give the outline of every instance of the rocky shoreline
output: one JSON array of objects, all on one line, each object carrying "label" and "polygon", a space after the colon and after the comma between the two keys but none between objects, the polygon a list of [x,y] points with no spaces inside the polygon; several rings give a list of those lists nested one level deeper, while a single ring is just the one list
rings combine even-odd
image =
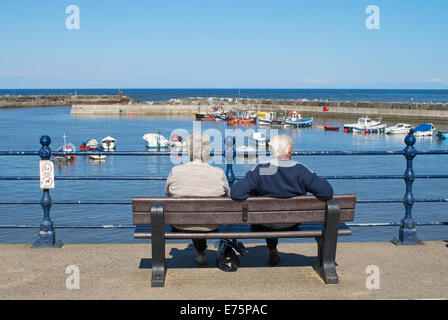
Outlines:
[{"label": "rocky shoreline", "polygon": [[117,103],[126,104],[135,100],[121,95],[0,95],[0,108],[23,108],[38,107],[61,106],[71,106],[75,104],[79,105],[84,104],[96,105],[99,104],[115,104]]}]

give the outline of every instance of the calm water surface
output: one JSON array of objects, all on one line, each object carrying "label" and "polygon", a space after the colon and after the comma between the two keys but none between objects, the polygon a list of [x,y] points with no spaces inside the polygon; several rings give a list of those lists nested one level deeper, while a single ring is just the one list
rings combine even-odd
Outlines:
[{"label": "calm water surface", "polygon": [[[48,108],[0,110],[0,150],[21,150],[32,151],[40,149],[39,138],[45,134],[51,136],[53,150],[63,143],[63,133],[67,135],[67,142],[71,142],[78,146],[84,140],[94,137],[99,140],[109,135],[117,139],[117,151],[145,151],[144,134],[158,131],[168,138],[175,129],[185,129],[191,132],[194,122],[191,118],[158,119],[150,118],[71,118],[69,106]],[[134,196],[163,196],[165,181],[61,181],[57,180],[55,189],[50,192],[53,201],[129,200]],[[355,135],[338,132],[327,132],[314,127],[306,129],[286,129],[280,130],[293,136],[295,143],[294,149],[308,151],[335,150],[400,150],[404,148],[403,136],[369,135]],[[56,176],[167,176],[173,165],[169,157],[146,157],[108,156],[107,161],[103,163],[90,162],[87,157],[78,157],[76,162],[56,167]],[[405,169],[405,159],[401,156],[312,156],[293,158],[323,176],[338,175],[392,175],[402,175]],[[132,225],[132,210],[130,205],[55,205],[51,208],[51,217],[56,225]],[[403,180],[330,180],[336,193],[355,193],[360,200],[381,199],[401,199],[406,191]],[[133,229],[57,229],[57,238],[66,243],[103,243],[142,242],[132,238]],[[357,204],[355,222],[399,222],[404,215],[403,204]],[[40,205],[0,205],[0,225],[38,225],[42,219],[43,213]],[[38,181],[0,181],[0,201],[39,201],[42,195]],[[1,176],[38,176],[38,157],[0,157]],[[388,241],[398,234],[398,227],[354,227],[352,237],[341,237],[341,241]],[[447,198],[448,181],[441,179],[417,179],[414,185],[414,198]],[[412,216],[418,221],[447,221],[447,203],[415,203]],[[448,156],[418,156],[414,162],[415,174],[448,174]],[[37,235],[37,229],[2,229],[0,231],[0,243],[32,243]],[[423,240],[448,239],[448,226],[422,226],[417,228],[419,237]],[[441,142],[435,138],[422,138],[417,140],[416,146],[417,150],[448,149],[448,141]],[[227,129],[233,129],[224,123],[201,122],[202,130],[215,129],[222,133]],[[235,176],[242,176],[255,164],[238,164],[234,166]],[[316,119],[315,124],[320,123],[341,126],[348,121],[354,121]],[[224,169],[225,164],[216,164]]]}]

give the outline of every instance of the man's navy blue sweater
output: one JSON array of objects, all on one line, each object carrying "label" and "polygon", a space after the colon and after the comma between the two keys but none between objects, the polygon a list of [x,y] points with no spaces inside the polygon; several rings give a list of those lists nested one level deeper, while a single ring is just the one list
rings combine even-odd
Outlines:
[{"label": "man's navy blue sweater", "polygon": [[232,186],[230,197],[235,200],[244,200],[252,196],[263,196],[275,198],[289,198],[310,193],[322,200],[330,200],[333,195],[333,189],[326,179],[319,177],[303,165],[290,160],[273,159],[268,163],[263,163],[258,165],[247,173],[243,179]]}]

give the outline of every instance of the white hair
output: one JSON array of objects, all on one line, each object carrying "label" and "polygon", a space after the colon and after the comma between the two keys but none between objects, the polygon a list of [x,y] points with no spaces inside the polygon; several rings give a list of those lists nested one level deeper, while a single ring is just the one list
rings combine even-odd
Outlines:
[{"label": "white hair", "polygon": [[272,139],[270,143],[270,150],[273,156],[277,157],[281,156],[285,156],[289,154],[290,149],[293,145],[293,141],[291,137],[285,134],[281,134],[274,137]]},{"label": "white hair", "polygon": [[196,160],[200,160],[205,161],[210,156],[211,142],[209,136],[201,132],[195,132],[189,136],[187,144],[189,148],[190,161]]}]

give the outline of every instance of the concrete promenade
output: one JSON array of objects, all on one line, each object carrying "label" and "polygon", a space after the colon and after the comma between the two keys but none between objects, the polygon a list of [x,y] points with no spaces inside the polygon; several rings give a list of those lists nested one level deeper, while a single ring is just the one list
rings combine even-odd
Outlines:
[{"label": "concrete promenade", "polygon": [[[429,241],[419,246],[396,246],[388,242],[342,242],[338,244],[337,258],[339,285],[325,285],[312,268],[316,258],[316,244],[308,243],[298,244],[280,243],[281,261],[277,267],[268,267],[266,259],[266,247],[261,244],[249,244],[247,255],[240,257],[242,265],[236,273],[227,273],[217,269],[215,262],[215,250],[210,240],[207,254],[208,264],[203,267],[196,266],[193,259],[194,255],[192,246],[186,243],[178,244],[169,243],[166,254],[168,270],[165,288],[150,288],[151,268],[150,244],[121,244],[65,245],[60,249],[32,249],[27,244],[0,244],[0,299],[168,299],[172,300],[193,299],[355,299],[448,299],[448,241]],[[66,273],[66,267],[76,265],[80,271],[80,289],[66,289],[66,279],[71,275]],[[368,289],[365,282],[370,275],[365,269],[371,265],[379,267],[379,289]]]}]

